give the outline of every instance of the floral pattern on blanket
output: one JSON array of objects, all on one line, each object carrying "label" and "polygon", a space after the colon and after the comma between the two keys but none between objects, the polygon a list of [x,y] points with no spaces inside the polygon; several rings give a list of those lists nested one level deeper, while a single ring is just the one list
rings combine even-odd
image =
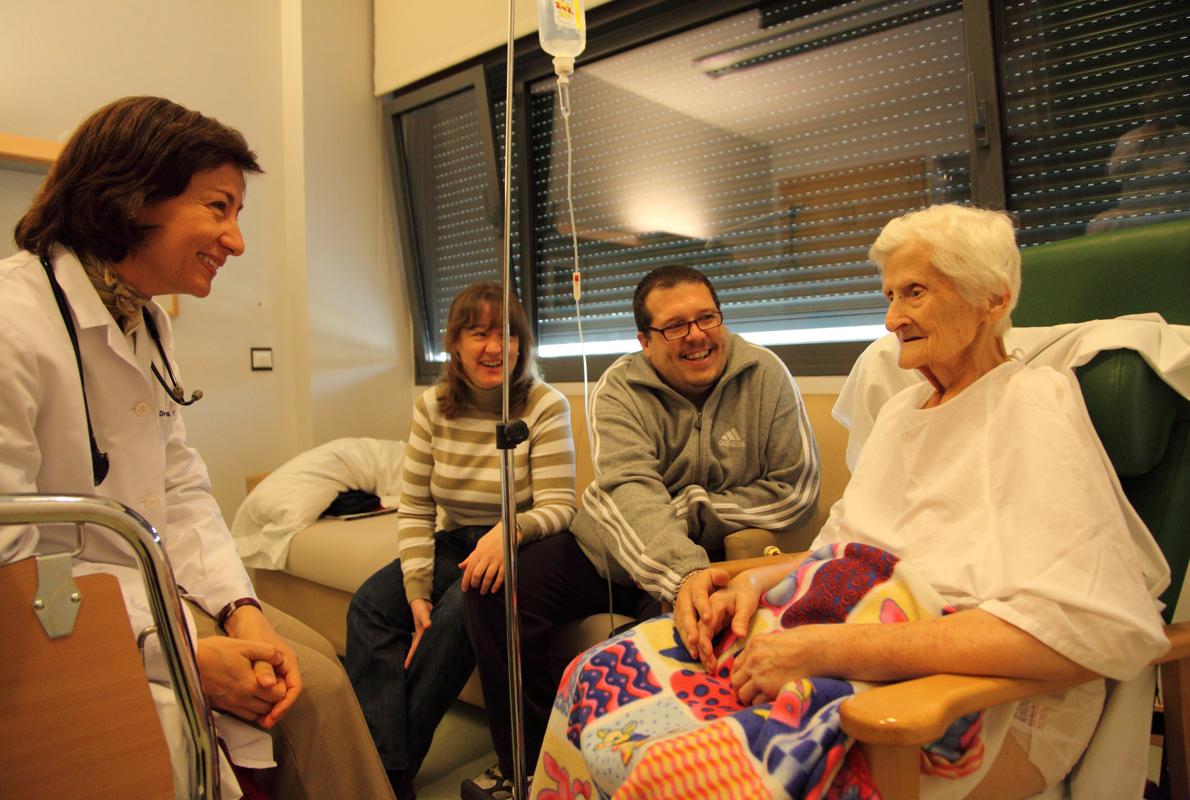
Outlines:
[{"label": "floral pattern on blanket", "polygon": [[[845,698],[868,687],[859,681],[801,677],[785,685],[773,703],[743,706],[730,685],[731,665],[750,637],[803,624],[842,623],[894,623],[950,613],[941,596],[908,566],[879,548],[852,543],[825,546],[808,557],[793,573],[764,595],[747,637],[741,639],[727,629],[716,642],[717,669],[709,675],[678,641],[671,614],[649,620],[587,651],[572,662],[563,677],[532,784],[532,797],[547,800],[587,798],[730,798],[795,797],[856,800],[879,797],[862,755],[840,728],[839,709]],[[962,777],[980,768],[984,754],[980,713],[961,718],[939,740],[922,750],[922,772],[943,777]]]}]

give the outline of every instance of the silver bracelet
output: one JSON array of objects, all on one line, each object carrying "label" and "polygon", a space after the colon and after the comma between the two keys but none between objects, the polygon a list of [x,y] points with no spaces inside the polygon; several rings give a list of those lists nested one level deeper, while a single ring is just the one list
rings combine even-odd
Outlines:
[{"label": "silver bracelet", "polygon": [[674,595],[674,602],[676,603],[677,599],[680,594],[682,588],[687,581],[696,574],[707,568],[697,568],[687,573],[680,580]]}]

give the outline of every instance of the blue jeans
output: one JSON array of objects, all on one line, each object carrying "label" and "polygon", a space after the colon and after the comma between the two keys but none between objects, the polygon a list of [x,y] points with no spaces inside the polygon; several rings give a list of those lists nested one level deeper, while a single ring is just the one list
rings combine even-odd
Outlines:
[{"label": "blue jeans", "polygon": [[475,660],[465,627],[458,563],[466,558],[489,526],[473,526],[436,532],[431,621],[420,642],[408,671],[403,667],[415,628],[404,587],[399,559],[369,577],[352,598],[347,619],[346,669],[386,771],[403,773],[404,781],[411,782],[429,749],[435,729],[473,671]]},{"label": "blue jeans", "polygon": [[[559,624],[608,611],[608,586],[568,531],[521,546],[518,556],[518,597],[526,766],[531,773],[536,763],[564,666],[577,652],[554,652],[550,641]],[[513,775],[513,765],[504,590],[494,594],[464,593],[466,621],[478,662],[489,729],[503,774]],[[660,613],[659,602],[637,587],[613,584],[613,610],[642,620]]]}]

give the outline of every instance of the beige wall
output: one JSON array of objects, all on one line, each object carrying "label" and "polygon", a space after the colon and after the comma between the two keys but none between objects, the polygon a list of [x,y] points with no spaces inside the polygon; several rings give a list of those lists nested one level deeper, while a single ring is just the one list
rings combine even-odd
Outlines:
[{"label": "beige wall", "polygon": [[[405,436],[412,370],[407,327],[408,311],[393,236],[377,105],[370,92],[372,4],[367,0],[346,0],[333,4],[287,0],[206,0],[201,3],[119,0],[99,2],[0,0],[0,131],[61,141],[88,112],[113,99],[130,94],[161,94],[242,130],[267,173],[250,179],[242,223],[247,253],[229,263],[206,300],[183,298],[174,329],[186,387],[202,387],[206,397],[185,414],[191,438],[209,463],[216,496],[227,516],[233,514],[244,494],[243,475],[275,466],[296,452],[336,435]],[[29,175],[0,169],[0,219],[8,242],[20,194],[29,191]],[[276,370],[256,373],[249,370],[249,347],[273,347]]]},{"label": "beige wall", "polygon": [[370,93],[373,21],[371,0],[330,3],[308,0],[303,3],[303,63],[307,249],[309,357],[311,376],[313,440],[317,443],[344,436],[406,438],[413,399],[411,324],[398,250],[394,203],[387,156],[384,149],[380,103]]},{"label": "beige wall", "polygon": [[[461,0],[451,3],[428,3],[409,0],[375,0],[375,42],[374,93],[379,96],[460,63],[475,56],[506,44],[508,31],[508,3],[489,0]],[[520,37],[537,31],[537,0],[516,0],[515,36]],[[582,7],[588,10],[609,0],[583,0]]]}]

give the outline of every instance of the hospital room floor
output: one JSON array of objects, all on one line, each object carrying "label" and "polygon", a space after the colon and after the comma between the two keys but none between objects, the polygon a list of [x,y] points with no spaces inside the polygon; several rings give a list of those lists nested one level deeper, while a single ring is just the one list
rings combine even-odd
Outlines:
[{"label": "hospital room floor", "polygon": [[420,771],[414,787],[419,800],[459,800],[461,781],[478,775],[496,761],[483,709],[457,700],[435,732],[433,743]]}]

